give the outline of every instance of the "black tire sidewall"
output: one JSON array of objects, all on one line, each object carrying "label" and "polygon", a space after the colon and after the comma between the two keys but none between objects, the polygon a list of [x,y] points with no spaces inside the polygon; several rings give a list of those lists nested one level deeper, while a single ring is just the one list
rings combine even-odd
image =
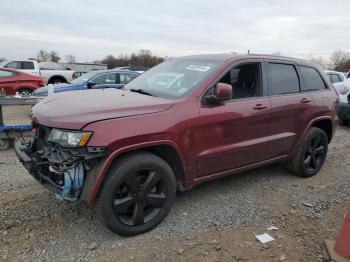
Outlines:
[{"label": "black tire sidewall", "polygon": [[[328,138],[325,132],[322,130],[318,128],[312,128],[309,133],[308,133],[306,138],[303,142],[301,152],[299,156],[298,167],[299,165],[300,174],[304,177],[311,177],[317,174],[320,170],[322,168],[327,156],[328,148]],[[305,153],[312,139],[313,139],[318,136],[321,136],[322,143],[325,147],[325,155],[319,167],[313,171],[311,172],[306,169],[304,165],[304,159]]]},{"label": "black tire sidewall", "polygon": [[[168,213],[176,197],[176,183],[175,176],[171,168],[164,160],[153,154],[149,153],[139,153],[122,159],[112,166],[107,175],[108,176],[101,190],[98,200],[98,211],[101,218],[105,225],[114,232],[126,236],[130,236],[140,234],[149,231],[159,224]],[[119,221],[114,212],[112,206],[116,190],[128,174],[132,173],[142,168],[152,169],[158,172],[162,175],[162,179],[166,183],[167,191],[167,197],[164,206],[156,216],[152,220],[141,226],[128,226]]]},{"label": "black tire sidewall", "polygon": [[22,88],[18,90],[19,95],[20,94],[25,91],[27,92],[31,92],[30,93],[32,96],[33,92],[31,89],[26,88]]}]

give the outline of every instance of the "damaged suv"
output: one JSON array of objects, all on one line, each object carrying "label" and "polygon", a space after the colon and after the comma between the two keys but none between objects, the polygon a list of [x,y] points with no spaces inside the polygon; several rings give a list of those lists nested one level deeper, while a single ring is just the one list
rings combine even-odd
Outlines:
[{"label": "damaged suv", "polygon": [[122,90],[108,89],[68,92],[49,96],[33,107],[32,117],[35,136],[29,141],[18,140],[15,145],[16,154],[32,176],[48,189],[54,191],[58,199],[72,201],[86,201],[90,207],[95,207],[104,224],[114,232],[127,236],[139,234],[150,230],[160,223],[174,203],[177,191],[189,190],[200,183],[278,161],[284,161],[291,172],[302,177],[311,177],[318,173],[326,158],[328,145],[335,131],[337,119],[335,111],[339,98],[329,81],[319,68],[303,60],[276,56],[223,54],[193,56],[171,59],[151,69],[129,83]]}]

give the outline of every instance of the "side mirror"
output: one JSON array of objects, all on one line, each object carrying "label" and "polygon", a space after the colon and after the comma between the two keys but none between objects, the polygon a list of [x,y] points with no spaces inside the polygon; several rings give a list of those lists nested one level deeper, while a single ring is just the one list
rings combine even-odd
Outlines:
[{"label": "side mirror", "polygon": [[231,85],[230,84],[222,83],[217,83],[217,84],[214,88],[214,95],[207,96],[206,98],[206,102],[210,104],[220,104],[231,99],[232,99],[233,89]]},{"label": "side mirror", "polygon": [[88,89],[91,89],[95,84],[96,86],[96,83],[90,82],[89,81],[86,85],[87,90]]}]

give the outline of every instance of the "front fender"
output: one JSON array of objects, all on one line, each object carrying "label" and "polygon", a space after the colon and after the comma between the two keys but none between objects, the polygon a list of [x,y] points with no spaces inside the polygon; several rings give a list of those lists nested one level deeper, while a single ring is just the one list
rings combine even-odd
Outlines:
[{"label": "front fender", "polygon": [[96,199],[101,187],[104,180],[110,167],[117,157],[128,152],[130,152],[150,147],[155,146],[165,145],[170,146],[176,151],[180,158],[182,164],[185,170],[186,166],[183,157],[179,148],[175,142],[168,140],[160,140],[158,141],[154,141],[141,143],[132,145],[118,149],[110,154],[104,162],[100,168],[98,168],[98,173],[93,183],[92,181],[90,185],[91,188],[90,195],[87,199],[88,199],[88,206],[92,207],[95,203]]}]

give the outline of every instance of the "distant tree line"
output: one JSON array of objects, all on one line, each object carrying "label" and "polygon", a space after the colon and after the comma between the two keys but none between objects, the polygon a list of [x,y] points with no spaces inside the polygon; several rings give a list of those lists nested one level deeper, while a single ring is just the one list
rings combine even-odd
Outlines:
[{"label": "distant tree line", "polygon": [[[162,62],[169,57],[160,57],[152,54],[150,50],[142,49],[137,53],[131,53],[130,55],[126,54],[115,57],[114,55],[107,55],[104,59],[93,61],[96,63],[100,63],[107,64],[108,69],[112,69],[116,67],[127,66],[137,66],[152,67]],[[337,71],[348,72],[350,71],[350,52],[345,52],[341,50],[337,50],[331,54],[329,60],[321,56],[316,56],[312,55],[307,58],[310,61],[319,65],[324,69],[328,69]],[[60,62],[61,58],[57,51],[52,51],[48,52],[47,50],[40,49],[36,57],[37,58],[29,58],[31,59],[35,59],[39,62]],[[75,56],[71,54],[65,56],[65,61],[68,63],[73,63],[77,62]],[[273,55],[283,55],[279,52],[274,52]],[[7,59],[3,57],[0,57],[0,62]]]},{"label": "distant tree line", "polygon": [[[112,55],[107,55],[104,59],[93,61],[96,63],[100,63],[107,64],[108,69],[112,69],[116,67],[127,66],[137,66],[152,67],[164,61],[167,58],[160,57],[152,54],[149,50],[142,49],[137,53],[131,53],[129,56],[128,54],[120,55],[116,57]],[[61,58],[57,51],[51,51],[49,52],[45,50],[40,49],[36,57],[37,62],[60,62]],[[68,63],[76,63],[76,57],[71,54],[65,56],[65,61]]]},{"label": "distant tree line", "polygon": [[126,66],[137,66],[152,67],[164,61],[167,58],[160,57],[152,54],[150,50],[141,49],[137,54],[133,53],[129,55],[125,54],[126,55],[120,55],[116,57],[112,55],[107,55],[104,59],[95,61],[96,63],[100,63],[107,64],[108,69],[112,69],[117,67]]}]

